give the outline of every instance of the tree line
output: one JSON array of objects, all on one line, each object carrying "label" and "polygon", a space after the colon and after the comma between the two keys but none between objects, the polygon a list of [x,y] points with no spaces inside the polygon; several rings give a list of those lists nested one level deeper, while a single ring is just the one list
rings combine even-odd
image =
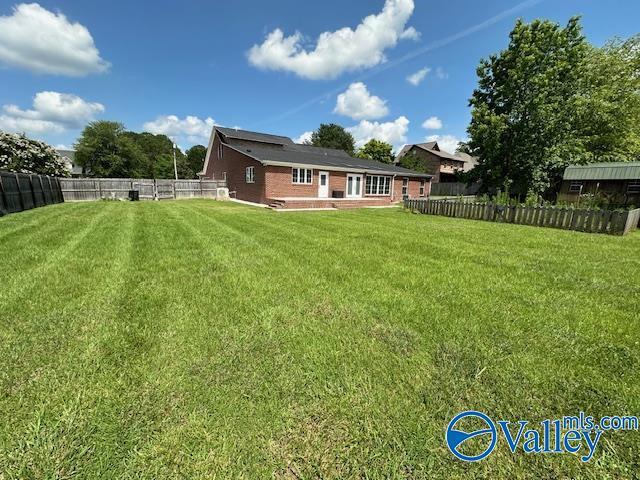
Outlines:
[{"label": "tree line", "polygon": [[536,20],[527,24],[519,19],[510,34],[507,49],[482,60],[477,68],[478,84],[470,100],[472,118],[468,129],[469,141],[462,148],[479,159],[479,164],[469,174],[468,181],[481,181],[483,191],[500,190],[512,197],[542,196],[553,199],[558,190],[566,165],[599,162],[640,160],[640,35],[626,40],[614,39],[600,48],[589,44],[582,33],[579,17],[573,17],[565,27],[547,20]]},{"label": "tree line", "polygon": [[[463,181],[481,183],[483,192],[497,192],[522,199],[528,196],[555,197],[566,165],[597,162],[640,160],[640,34],[625,40],[613,39],[601,47],[592,46],[583,35],[579,17],[574,17],[563,27],[549,20],[517,21],[505,50],[481,60],[477,69],[478,83],[469,101],[471,120],[467,130],[469,139],[459,149],[478,158],[478,165],[462,176]],[[86,127],[76,143],[76,159],[89,176],[173,178],[174,144],[167,136],[127,131],[122,123],[96,120]],[[393,146],[375,138],[358,148],[352,134],[338,124],[320,124],[308,143],[315,146],[340,149],[352,156],[388,163],[394,162]],[[0,144],[0,167],[26,171],[31,167],[36,173],[59,172],[59,166],[43,145],[27,144],[25,138],[3,134]],[[202,168],[206,151],[205,146],[197,145],[184,152],[175,149],[178,177],[195,178]],[[400,166],[424,172],[426,167],[419,158],[408,155],[400,159]]]},{"label": "tree line", "polygon": [[206,151],[204,145],[196,145],[190,148],[184,154],[167,135],[126,131],[122,123],[110,121],[94,121],[86,126],[75,144],[75,160],[81,165],[85,176],[121,178],[174,178],[174,155],[175,155],[178,178],[194,180],[202,169]]}]

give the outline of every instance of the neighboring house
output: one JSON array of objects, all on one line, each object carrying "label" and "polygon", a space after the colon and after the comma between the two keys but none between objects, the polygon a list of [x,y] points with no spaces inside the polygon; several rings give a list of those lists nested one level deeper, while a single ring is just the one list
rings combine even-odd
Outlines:
[{"label": "neighboring house", "polygon": [[640,162],[612,162],[608,163],[598,163],[583,165],[570,165],[565,170],[558,200],[572,202],[578,201],[581,195],[597,195],[606,199],[609,203],[619,205],[633,205],[640,206]]},{"label": "neighboring house", "polygon": [[[411,154],[415,155],[424,162],[425,170],[433,176],[432,183],[457,182],[456,173],[470,170],[470,168],[465,168],[466,160],[460,156],[441,151],[437,143],[437,141],[422,143],[405,145],[396,157],[395,163],[397,164],[403,156]],[[469,163],[470,167],[473,164]]]},{"label": "neighboring house", "polygon": [[62,157],[72,177],[83,177],[83,171],[82,167],[75,162],[75,150],[56,150],[58,154]]},{"label": "neighboring house", "polygon": [[201,178],[226,180],[229,189],[238,199],[269,205],[276,208],[330,208],[389,205],[405,198],[429,196],[431,175],[417,172],[393,165],[364,159],[352,158],[345,151],[297,144],[287,137],[220,127],[213,128]]}]

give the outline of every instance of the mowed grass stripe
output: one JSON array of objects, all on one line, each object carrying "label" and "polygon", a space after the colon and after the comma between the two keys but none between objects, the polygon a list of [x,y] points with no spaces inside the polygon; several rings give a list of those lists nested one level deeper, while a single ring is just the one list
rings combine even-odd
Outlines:
[{"label": "mowed grass stripe", "polygon": [[[11,390],[0,401],[3,418],[17,413],[0,431],[0,469],[6,478],[61,476],[104,478],[298,477],[303,478],[450,478],[631,477],[638,434],[609,436],[597,461],[585,467],[573,457],[512,455],[500,446],[482,465],[464,465],[453,460],[441,441],[447,421],[462,409],[479,408],[496,417],[538,419],[586,408],[594,415],[640,409],[639,368],[631,296],[638,291],[637,258],[625,258],[614,266],[604,260],[597,247],[616,257],[638,249],[640,237],[610,238],[557,231],[407,214],[400,210],[279,213],[204,200],[176,202],[102,203],[63,206],[70,218],[51,231],[51,244],[40,241],[38,250],[61,248],[81,215],[88,222],[106,209],[111,210],[74,249],[68,264],[56,263],[48,272],[67,281],[44,286],[31,308],[20,309],[21,294],[13,299],[11,323],[36,336],[16,335],[0,352],[3,370],[12,372]],[[20,248],[14,257],[19,261],[30,253]],[[10,244],[19,247],[22,233]]]}]

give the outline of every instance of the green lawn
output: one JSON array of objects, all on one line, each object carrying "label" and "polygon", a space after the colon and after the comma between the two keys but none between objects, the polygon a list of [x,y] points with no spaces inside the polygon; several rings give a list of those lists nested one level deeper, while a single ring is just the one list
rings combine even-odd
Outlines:
[{"label": "green lawn", "polygon": [[198,200],[170,202],[103,202],[56,205],[0,218],[1,295],[0,299],[0,478],[349,478],[630,478],[640,470],[640,433],[605,433],[593,461],[583,465],[576,456],[511,454],[504,442],[484,461],[470,465],[454,459],[443,442],[446,425],[460,410],[479,409],[495,419],[532,420],[576,414],[640,414],[640,233],[619,237],[410,214],[399,209],[280,213],[228,203]]}]

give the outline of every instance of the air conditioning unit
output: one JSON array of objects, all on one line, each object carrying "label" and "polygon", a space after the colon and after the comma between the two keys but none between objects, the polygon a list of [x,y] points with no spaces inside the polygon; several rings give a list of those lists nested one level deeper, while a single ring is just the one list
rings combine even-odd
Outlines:
[{"label": "air conditioning unit", "polygon": [[224,200],[229,198],[229,189],[225,187],[220,187],[216,189],[216,198]]}]

